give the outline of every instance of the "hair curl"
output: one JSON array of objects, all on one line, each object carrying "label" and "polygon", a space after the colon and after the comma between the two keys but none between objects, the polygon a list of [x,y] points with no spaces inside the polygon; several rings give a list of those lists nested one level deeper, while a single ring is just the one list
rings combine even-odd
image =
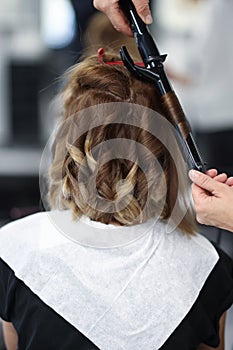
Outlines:
[{"label": "hair curl", "polygon": [[[104,123],[93,127],[92,119],[80,117],[80,113],[90,107],[97,119],[102,110],[97,107],[103,105],[108,107],[114,102],[130,102],[127,110],[127,118],[134,118],[130,105],[132,103],[147,107],[156,111],[163,115],[164,111],[163,105],[153,85],[137,79],[122,65],[110,65],[98,62],[97,56],[91,56],[71,68],[66,75],[67,82],[62,92],[63,104],[63,119],[59,127],[53,146],[53,159],[50,171],[50,180],[49,201],[52,208],[61,209],[72,209],[76,218],[84,215],[94,220],[108,224],[129,225],[143,222],[159,214],[164,221],[170,217],[178,195],[178,176],[177,167],[165,146],[153,135],[149,131],[151,126],[147,122],[146,118],[141,117],[141,122],[139,126],[129,125],[119,122],[119,116],[111,110],[107,115]],[[178,226],[184,233],[193,233],[195,228],[193,216],[188,209]],[[122,139],[122,145],[118,142],[119,148],[127,147],[127,159],[117,156],[116,147],[103,147],[109,141]],[[118,61],[119,57],[114,54],[106,54],[105,61]],[[163,176],[160,171],[155,171],[155,157],[162,170]],[[83,129],[87,130],[77,137],[75,130]],[[123,140],[136,141],[124,145]],[[184,184],[182,196],[187,192],[187,188]],[[183,210],[181,204],[178,210]]]}]

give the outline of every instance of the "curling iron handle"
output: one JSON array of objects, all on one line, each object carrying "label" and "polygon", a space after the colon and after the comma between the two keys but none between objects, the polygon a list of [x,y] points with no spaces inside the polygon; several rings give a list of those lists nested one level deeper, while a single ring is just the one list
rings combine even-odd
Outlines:
[{"label": "curling iron handle", "polygon": [[143,60],[146,65],[152,62],[160,55],[159,51],[150,33],[147,25],[143,21],[138,14],[136,10],[134,5],[131,0],[120,0],[119,3],[122,10],[130,22],[131,28],[135,38],[137,46],[139,50]]}]

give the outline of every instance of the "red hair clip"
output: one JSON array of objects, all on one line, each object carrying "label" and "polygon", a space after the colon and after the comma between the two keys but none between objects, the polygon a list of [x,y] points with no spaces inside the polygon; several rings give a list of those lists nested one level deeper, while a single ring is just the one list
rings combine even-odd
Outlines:
[{"label": "red hair clip", "polygon": [[[124,65],[124,62],[122,61],[104,61],[105,57],[105,52],[103,48],[99,48],[98,51],[98,59],[99,63],[104,63],[110,65]],[[135,62],[136,65],[143,67],[145,67],[144,63],[142,62]]]},{"label": "red hair clip", "polygon": [[103,48],[99,48],[98,51],[98,59],[99,63],[104,63],[105,56],[105,52]]}]

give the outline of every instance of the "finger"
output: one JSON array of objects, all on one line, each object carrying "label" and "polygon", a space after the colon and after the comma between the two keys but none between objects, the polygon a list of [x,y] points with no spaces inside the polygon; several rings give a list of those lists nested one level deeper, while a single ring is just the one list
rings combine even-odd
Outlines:
[{"label": "finger", "polygon": [[132,0],[132,2],[133,2],[137,12],[143,21],[147,24],[151,24],[153,20],[152,17],[149,6],[149,4],[148,0]]},{"label": "finger", "polygon": [[118,12],[110,12],[108,15],[109,18],[113,25],[113,26],[117,31],[122,33],[128,36],[133,37],[133,33],[130,26],[128,21],[122,11],[119,8]]},{"label": "finger", "polygon": [[229,177],[226,181],[225,183],[229,186],[233,186],[233,177]]},{"label": "finger", "polygon": [[216,181],[207,175],[195,170],[190,170],[189,172],[189,176],[192,181],[201,188],[206,190],[213,194],[214,193],[223,188],[222,186],[226,186],[225,185],[217,181]]},{"label": "finger", "polygon": [[215,180],[219,182],[225,183],[227,180],[227,175],[224,173],[220,173],[222,174],[218,174],[218,175],[214,177],[214,181]]},{"label": "finger", "polygon": [[118,31],[128,36],[133,36],[133,34],[128,21],[127,19],[119,7],[118,5],[118,7],[109,9],[106,14],[112,23],[113,27]]},{"label": "finger", "polygon": [[233,186],[233,176],[232,176],[228,178],[226,173],[216,174],[219,172],[215,169],[210,169],[206,171],[206,174],[215,180],[219,182],[221,182],[227,184],[229,186]]},{"label": "finger", "polygon": [[212,178],[216,177],[218,175],[218,171],[215,169],[210,169],[206,171],[206,174]]},{"label": "finger", "polygon": [[210,169],[206,171],[206,174],[215,180],[219,182],[225,183],[227,179],[227,174],[225,173],[218,174],[218,171],[215,169]]}]

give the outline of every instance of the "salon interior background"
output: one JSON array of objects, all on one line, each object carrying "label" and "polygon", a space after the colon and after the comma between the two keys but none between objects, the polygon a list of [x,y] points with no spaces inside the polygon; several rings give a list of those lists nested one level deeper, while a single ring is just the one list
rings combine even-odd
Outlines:
[{"label": "salon interior background", "polygon": [[[0,224],[40,209],[40,198],[38,184],[38,173],[41,154],[54,122],[53,117],[50,112],[50,103],[58,91],[60,82],[55,81],[70,64],[74,63],[80,51],[80,43],[78,39],[77,21],[74,8],[69,0],[1,0],[0,5],[0,196],[1,200],[0,209]],[[91,1],[87,2],[84,17],[94,12],[91,6]]]},{"label": "salon interior background", "polygon": [[[95,11],[92,6],[92,0],[79,1],[75,0],[1,0],[0,5],[0,199],[0,224],[40,209],[40,198],[38,182],[38,172],[41,155],[45,144],[53,127],[56,117],[54,98],[62,83],[58,79],[68,66],[76,62],[81,53],[82,38],[89,20]],[[202,153],[210,166],[220,166],[223,170],[232,171],[233,158],[232,153],[232,134],[228,127],[224,129],[223,137],[214,134],[222,128],[217,125],[217,129],[213,130],[212,125],[216,125],[209,112],[208,123],[204,124],[204,137],[199,137],[203,130],[200,126],[204,118],[197,113],[197,100],[194,95],[192,83],[200,73],[200,58],[202,54],[196,45],[203,33],[203,28],[207,26],[210,8],[212,3],[219,0],[152,0],[151,4],[154,14],[154,23],[150,29],[155,35],[162,53],[168,53],[167,65],[169,69],[175,77],[173,84],[180,95],[182,101],[200,144]],[[211,141],[208,143],[208,125],[211,131]],[[222,144],[229,145],[223,149]],[[97,24],[96,31],[100,29]]]}]

